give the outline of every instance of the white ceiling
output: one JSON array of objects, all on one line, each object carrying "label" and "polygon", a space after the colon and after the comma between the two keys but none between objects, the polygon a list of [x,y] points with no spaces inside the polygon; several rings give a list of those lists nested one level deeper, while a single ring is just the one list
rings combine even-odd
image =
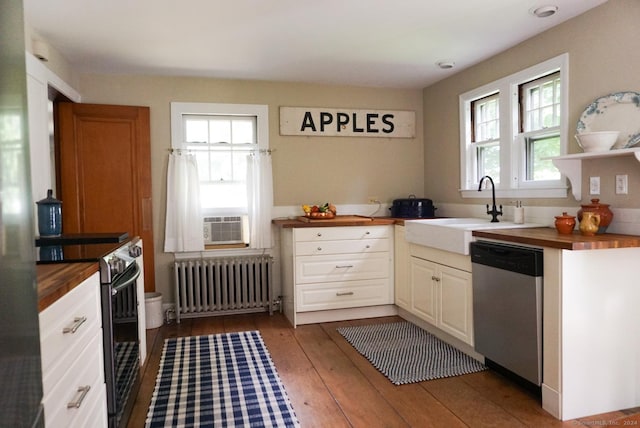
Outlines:
[{"label": "white ceiling", "polygon": [[[196,76],[402,88],[422,88],[487,58],[602,3],[607,0],[260,0],[24,0],[26,23],[65,57],[76,71],[84,72]],[[532,8],[553,3],[559,7],[558,13],[548,18],[538,18],[529,13]],[[435,63],[442,60],[456,62],[452,70],[440,70]]]}]

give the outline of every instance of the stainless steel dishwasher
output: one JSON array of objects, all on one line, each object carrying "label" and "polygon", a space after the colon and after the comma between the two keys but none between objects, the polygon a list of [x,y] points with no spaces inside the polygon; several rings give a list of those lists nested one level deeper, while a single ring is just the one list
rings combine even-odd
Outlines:
[{"label": "stainless steel dishwasher", "polygon": [[485,356],[488,367],[504,368],[538,387],[542,380],[542,311],[543,255],[542,249],[532,248],[485,241],[477,241],[470,244],[472,267],[473,295],[473,309],[475,350]]}]

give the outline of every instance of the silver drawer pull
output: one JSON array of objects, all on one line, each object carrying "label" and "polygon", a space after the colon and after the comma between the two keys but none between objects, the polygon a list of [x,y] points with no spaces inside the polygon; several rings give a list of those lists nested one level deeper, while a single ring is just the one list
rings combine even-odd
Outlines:
[{"label": "silver drawer pull", "polygon": [[370,233],[370,231],[368,231],[367,230],[366,235],[369,235]]},{"label": "silver drawer pull", "polygon": [[317,251],[322,251],[322,248],[321,247],[317,247]]},{"label": "silver drawer pull", "polygon": [[323,235],[321,233],[317,233],[317,236],[320,237]]},{"label": "silver drawer pull", "polygon": [[67,404],[67,408],[80,408],[81,405],[87,394],[90,389],[89,385],[81,387],[78,387],[77,392],[79,394],[78,398],[74,401],[70,402]]},{"label": "silver drawer pull", "polygon": [[354,295],[354,292],[336,292],[336,296],[349,296]]},{"label": "silver drawer pull", "polygon": [[367,249],[371,248],[370,245],[366,245],[365,248]]},{"label": "silver drawer pull", "polygon": [[354,266],[352,265],[336,265],[336,268],[339,269],[344,269],[351,268]]},{"label": "silver drawer pull", "polygon": [[75,317],[73,323],[70,327],[64,327],[63,330],[63,334],[65,334],[69,333],[74,334],[79,328],[83,323],[87,321],[87,316],[82,316],[84,317]]}]

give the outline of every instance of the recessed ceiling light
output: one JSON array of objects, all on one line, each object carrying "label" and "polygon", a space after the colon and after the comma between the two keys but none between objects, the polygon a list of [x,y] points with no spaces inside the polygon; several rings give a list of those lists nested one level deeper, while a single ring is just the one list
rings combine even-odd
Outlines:
[{"label": "recessed ceiling light", "polygon": [[542,6],[531,9],[531,13],[536,16],[540,18],[545,18],[553,15],[558,11],[558,7],[554,5],[544,5],[546,6]]},{"label": "recessed ceiling light", "polygon": [[451,61],[440,61],[436,63],[439,68],[444,69],[451,69],[455,66],[455,62]]}]

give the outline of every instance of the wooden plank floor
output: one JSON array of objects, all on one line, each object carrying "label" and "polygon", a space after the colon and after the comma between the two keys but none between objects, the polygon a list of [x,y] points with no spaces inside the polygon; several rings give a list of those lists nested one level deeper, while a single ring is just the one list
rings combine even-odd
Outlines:
[{"label": "wooden plank floor", "polygon": [[489,370],[468,375],[398,386],[393,385],[348,343],[335,329],[342,326],[399,321],[396,317],[307,325],[293,329],[283,315],[251,314],[193,319],[147,331],[149,355],[143,371],[142,384],[127,428],[143,428],[154,387],[163,345],[165,338],[253,330],[259,330],[277,368],[302,427],[546,427],[640,426],[640,407],[561,423],[543,410],[537,398],[494,371]]}]

